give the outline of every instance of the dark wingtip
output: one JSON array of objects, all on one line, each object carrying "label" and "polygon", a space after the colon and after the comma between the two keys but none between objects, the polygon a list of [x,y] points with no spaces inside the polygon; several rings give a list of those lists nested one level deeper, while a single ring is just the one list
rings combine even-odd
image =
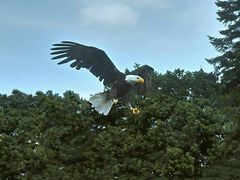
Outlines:
[{"label": "dark wingtip", "polygon": [[53,46],[62,47],[60,46],[70,47],[74,45],[75,44],[66,43],[60,42],[62,43],[53,44]]},{"label": "dark wingtip", "polygon": [[79,44],[71,41],[61,41],[61,43],[74,45],[78,45]]},{"label": "dark wingtip", "polygon": [[56,44],[53,44],[53,46],[58,46],[59,44],[60,43]]},{"label": "dark wingtip", "polygon": [[56,50],[50,53],[51,55],[64,54],[68,52],[68,50]]},{"label": "dark wingtip", "polygon": [[56,57],[57,56],[50,58],[53,60],[59,59]]},{"label": "dark wingtip", "polygon": [[66,53],[65,54],[61,54],[56,56],[52,58],[52,60],[64,58],[68,56]]},{"label": "dark wingtip", "polygon": [[55,51],[64,50],[65,50],[69,49],[69,47],[54,47],[49,50]]}]

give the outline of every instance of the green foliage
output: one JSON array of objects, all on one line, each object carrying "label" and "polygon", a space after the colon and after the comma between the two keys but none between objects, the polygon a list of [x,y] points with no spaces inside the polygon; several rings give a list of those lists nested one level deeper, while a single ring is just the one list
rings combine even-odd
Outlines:
[{"label": "green foliage", "polygon": [[217,0],[216,4],[220,10],[217,11],[218,19],[221,22],[225,25],[226,29],[220,31],[221,37],[213,37],[209,36],[210,41],[213,46],[222,54],[214,58],[209,59],[208,62],[215,65],[218,74],[221,75],[221,81],[227,88],[238,87],[240,83],[240,70],[239,72],[240,66],[240,40],[239,42],[240,34],[240,22],[239,20],[240,16],[239,12],[240,6],[239,0]]},{"label": "green foliage", "polygon": [[240,170],[239,172],[240,167],[240,163],[239,154],[238,154],[234,156],[229,156],[226,158],[224,158],[215,162],[214,165],[214,166],[204,168],[204,173],[203,177],[208,177],[212,179],[221,179],[232,180],[236,180],[240,179]]},{"label": "green foliage", "polygon": [[[209,59],[208,62],[215,65],[217,74],[220,78],[221,82],[221,90],[218,97],[215,99],[215,103],[223,113],[225,115],[224,122],[225,135],[224,136],[224,155],[222,159],[223,162],[222,165],[217,165],[216,172],[225,172],[222,174],[226,174],[226,179],[239,179],[239,171],[231,174],[234,170],[231,166],[235,166],[238,167],[235,162],[240,160],[232,157],[239,156],[240,150],[239,142],[240,126],[240,105],[240,70],[240,40],[239,42],[240,34],[240,20],[239,22],[240,14],[240,5],[239,0],[217,0],[216,4],[219,9],[217,10],[218,19],[225,27],[225,29],[220,31],[220,37],[209,37],[211,44],[222,54],[214,58]],[[232,168],[232,172],[227,171],[223,171],[224,167],[227,168],[231,167]]]},{"label": "green foliage", "polygon": [[135,179],[151,177],[191,177],[196,176],[202,164],[206,165],[217,155],[209,153],[218,151],[218,146],[221,142],[220,136],[222,130],[218,123],[221,119],[221,115],[206,99],[182,100],[172,97],[158,94],[144,99],[136,99],[136,103],[141,109],[141,114],[133,115],[119,104],[113,108],[109,116],[102,116],[93,111],[85,100],[80,99],[78,95],[69,91],[60,96],[49,91],[46,93],[38,92],[34,95],[27,95],[15,89],[11,96],[1,95],[0,100],[1,104],[0,113],[1,128],[0,141],[1,148],[0,155],[0,163],[1,178],[15,179],[19,178],[36,179],[109,179],[117,178],[124,179]]},{"label": "green foliage", "polygon": [[158,74],[155,78],[155,83],[158,89],[161,93],[167,94],[180,99],[205,98],[214,99],[214,97],[218,94],[219,90],[218,79],[213,73],[208,73],[204,72],[201,68],[199,71],[191,72],[185,72],[184,70],[176,69],[176,70],[172,72],[168,71],[167,72],[166,74]]}]

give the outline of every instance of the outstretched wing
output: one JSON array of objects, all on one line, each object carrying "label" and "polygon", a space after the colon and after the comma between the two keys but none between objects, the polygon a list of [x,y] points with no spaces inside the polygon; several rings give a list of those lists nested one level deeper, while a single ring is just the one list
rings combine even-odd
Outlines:
[{"label": "outstretched wing", "polygon": [[85,68],[87,69],[101,81],[103,80],[103,84],[110,87],[115,81],[122,80],[125,78],[125,74],[124,74],[117,69],[110,59],[103,50],[93,47],[87,46],[73,42],[67,41],[62,41],[61,43],[57,44],[53,44],[54,47],[50,49],[52,50],[51,55],[56,55],[52,58],[53,60],[60,59],[62,60],[57,64],[62,64],[70,62],[73,62],[69,65],[73,68],[75,68],[78,70],[81,68]]}]

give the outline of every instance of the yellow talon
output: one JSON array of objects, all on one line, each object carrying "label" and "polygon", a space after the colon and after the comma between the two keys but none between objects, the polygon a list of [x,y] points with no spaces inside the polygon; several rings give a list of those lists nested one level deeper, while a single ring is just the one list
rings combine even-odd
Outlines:
[{"label": "yellow talon", "polygon": [[139,112],[140,112],[138,108],[132,108],[131,110],[133,114],[139,114]]}]

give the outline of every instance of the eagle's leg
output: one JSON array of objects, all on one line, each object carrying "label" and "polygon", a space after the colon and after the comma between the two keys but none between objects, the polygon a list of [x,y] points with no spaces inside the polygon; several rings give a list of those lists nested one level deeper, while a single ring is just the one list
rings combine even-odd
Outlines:
[{"label": "eagle's leg", "polygon": [[129,99],[131,98],[127,95],[126,94],[123,98],[123,101],[126,107],[134,114],[139,114],[140,112],[141,111],[137,108],[133,108],[131,104]]},{"label": "eagle's leg", "polygon": [[118,102],[117,96],[117,92],[118,92],[116,88],[112,88],[109,92],[109,98],[112,99],[113,104],[117,104]]},{"label": "eagle's leg", "polygon": [[129,108],[130,111],[134,114],[139,114],[140,112],[141,111],[137,108],[133,108],[131,104],[132,103],[128,103],[126,104],[127,108]]}]

